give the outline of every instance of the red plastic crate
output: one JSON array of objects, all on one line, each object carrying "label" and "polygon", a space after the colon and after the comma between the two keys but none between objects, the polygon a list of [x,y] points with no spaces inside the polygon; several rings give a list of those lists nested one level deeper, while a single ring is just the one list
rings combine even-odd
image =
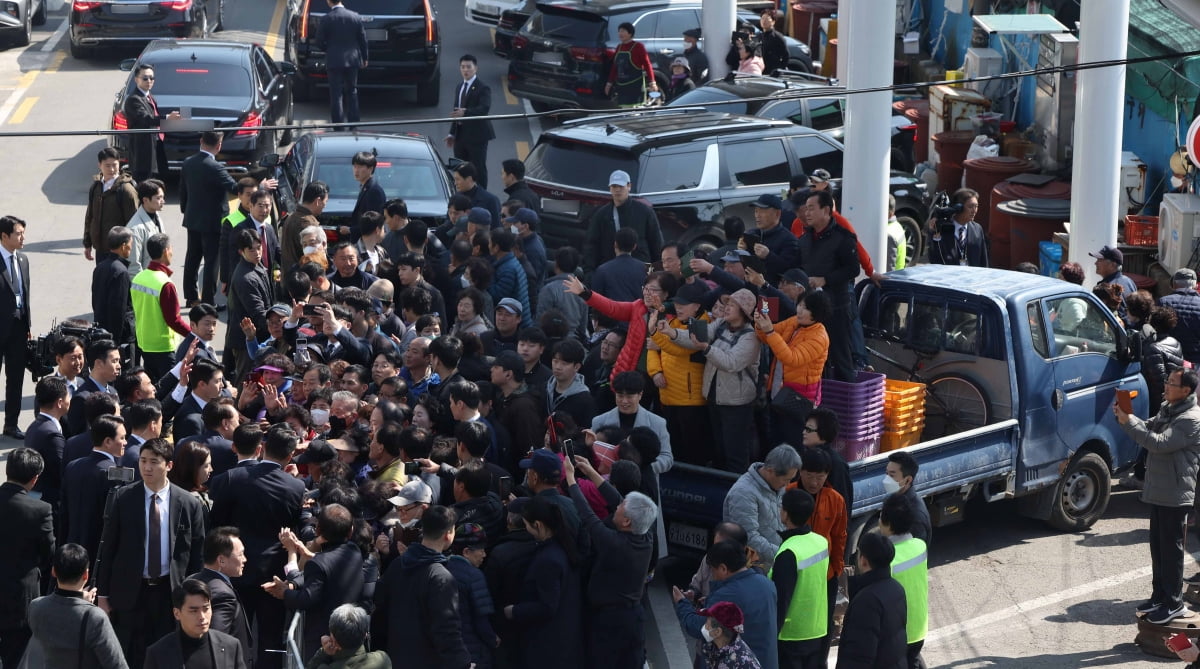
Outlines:
[{"label": "red plastic crate", "polygon": [[1137,246],[1157,246],[1159,239],[1159,216],[1127,215],[1125,219],[1124,235],[1126,244]]}]

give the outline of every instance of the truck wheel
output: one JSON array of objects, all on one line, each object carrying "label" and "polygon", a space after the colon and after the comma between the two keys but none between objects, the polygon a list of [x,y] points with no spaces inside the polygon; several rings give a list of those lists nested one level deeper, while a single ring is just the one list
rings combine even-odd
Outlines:
[{"label": "truck wheel", "polygon": [[1111,488],[1111,476],[1106,463],[1098,454],[1087,452],[1073,459],[1055,488],[1055,493],[1048,522],[1053,528],[1064,531],[1078,531],[1088,529],[1104,514],[1109,500]]},{"label": "truck wheel", "polygon": [[868,515],[862,516],[851,520],[848,528],[844,559],[844,565],[855,565],[853,558],[860,540],[863,535],[874,531],[878,531],[879,517],[879,513],[873,513]]},{"label": "truck wheel", "polygon": [[924,251],[924,239],[921,226],[915,219],[909,216],[900,215],[896,217],[904,230],[906,241],[906,267],[914,265],[921,258]]}]

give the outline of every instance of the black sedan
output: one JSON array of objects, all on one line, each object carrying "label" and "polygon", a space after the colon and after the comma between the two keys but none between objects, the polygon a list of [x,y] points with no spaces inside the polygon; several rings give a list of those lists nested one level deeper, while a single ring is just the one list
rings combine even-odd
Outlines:
[{"label": "black sedan", "polygon": [[[128,129],[123,111],[125,99],[137,89],[133,74],[141,63],[153,66],[156,78],[153,93],[161,116],[177,110],[192,120],[211,121],[216,129],[237,127],[245,129],[225,132],[222,151],[217,157],[233,170],[248,170],[260,156],[274,153],[279,145],[290,142],[290,132],[255,128],[291,124],[293,117],[291,76],[296,71],[290,63],[274,61],[260,45],[246,43],[205,40],[155,40],[149,44],[138,58],[121,62],[122,69],[131,71],[130,77],[115,96],[112,119],[113,130]],[[200,132],[166,132],[163,142],[170,170],[178,170],[184,159],[198,151]],[[111,145],[127,153],[127,136],[113,135]]]},{"label": "black sedan", "polygon": [[301,135],[285,156],[265,156],[261,164],[274,170],[273,176],[279,180],[277,207],[282,216],[295,210],[301,199],[304,188],[312,181],[323,181],[331,191],[325,210],[319,218],[331,244],[336,241],[337,226],[344,225],[352,214],[361,186],[354,178],[351,159],[359,151],[375,152],[377,156],[375,177],[389,199],[398,198],[405,200],[411,218],[421,218],[433,227],[445,218],[448,200],[454,192],[448,174],[431,142],[425,137],[415,134],[398,135],[361,133],[331,133],[316,131]]},{"label": "black sedan", "polygon": [[118,45],[143,45],[151,40],[161,38],[205,38],[213,31],[220,30],[223,17],[223,0],[74,0],[70,6],[70,48],[73,58],[85,59],[100,47]]}]

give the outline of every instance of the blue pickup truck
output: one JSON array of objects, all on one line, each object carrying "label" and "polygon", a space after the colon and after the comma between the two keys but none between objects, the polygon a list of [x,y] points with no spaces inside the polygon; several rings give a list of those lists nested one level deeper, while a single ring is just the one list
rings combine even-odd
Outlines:
[{"label": "blue pickup truck", "polygon": [[[1117,389],[1136,391],[1134,414],[1145,418],[1149,405],[1136,349],[1120,320],[1089,292],[1060,280],[1003,270],[924,265],[889,274],[879,287],[868,284],[860,299],[860,311],[874,368],[889,378],[926,383],[925,425],[918,442],[906,447],[921,465],[915,486],[929,506],[934,526],[962,521],[966,502],[976,496],[988,501],[1018,498],[1020,511],[1067,532],[1087,529],[1105,513],[1110,494],[1111,475],[1133,463],[1138,447],[1119,430],[1111,410]],[[713,526],[721,519],[724,496],[738,475],[679,462],[661,477],[662,504],[670,543],[682,552],[705,551]],[[873,525],[886,494],[882,484],[888,454],[883,453],[849,463],[855,493],[848,546],[854,546],[860,533]]]}]

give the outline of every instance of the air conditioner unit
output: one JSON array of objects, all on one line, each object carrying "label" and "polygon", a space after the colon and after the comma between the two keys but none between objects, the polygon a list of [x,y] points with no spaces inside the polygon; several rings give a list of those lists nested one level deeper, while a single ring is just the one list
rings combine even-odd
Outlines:
[{"label": "air conditioner unit", "polygon": [[1158,259],[1168,273],[1173,274],[1177,269],[1188,266],[1193,254],[1196,241],[1200,239],[1200,195],[1192,194],[1165,194],[1160,205],[1159,236],[1159,248]]},{"label": "air conditioner unit", "polygon": [[1048,33],[1041,35],[1039,43],[1038,70],[1045,70],[1036,77],[1035,118],[1036,125],[1043,130],[1045,157],[1044,168],[1051,171],[1059,169],[1070,159],[1071,153],[1076,94],[1076,77],[1074,71],[1050,71],[1056,68],[1075,65],[1078,59],[1078,39],[1069,33]]},{"label": "air conditioner unit", "polygon": [[972,47],[968,49],[966,55],[964,63],[964,71],[965,77],[968,81],[965,85],[969,89],[974,90],[991,100],[995,99],[1002,88],[1003,82],[997,80],[973,83],[970,80],[980,77],[986,77],[999,75],[1003,73],[1004,58],[996,49]]}]

